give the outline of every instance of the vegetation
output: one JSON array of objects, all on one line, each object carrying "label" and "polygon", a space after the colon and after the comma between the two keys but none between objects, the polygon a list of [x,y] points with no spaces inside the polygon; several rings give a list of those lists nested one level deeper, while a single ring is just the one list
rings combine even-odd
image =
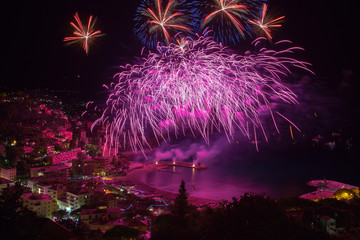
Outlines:
[{"label": "vegetation", "polygon": [[123,240],[138,239],[140,233],[139,230],[130,228],[125,226],[116,226],[105,233],[104,239],[109,240]]},{"label": "vegetation", "polygon": [[179,193],[174,203],[169,214],[161,215],[154,220],[151,231],[153,240],[172,239],[202,239],[206,240],[219,239],[227,240],[234,239],[250,240],[265,239],[282,239],[286,240],[293,239],[320,239],[324,240],[329,239],[328,235],[323,232],[316,231],[303,224],[288,218],[284,209],[278,202],[271,198],[263,195],[253,194],[248,193],[238,198],[234,198],[230,201],[214,209],[208,208],[203,211],[196,210],[188,204],[186,191],[184,182],[181,182]]},{"label": "vegetation", "polygon": [[67,212],[64,210],[59,210],[54,212],[53,211],[52,216],[53,218],[62,219],[66,216],[67,216]]},{"label": "vegetation", "polygon": [[40,219],[32,212],[23,207],[21,203],[20,198],[23,193],[22,187],[18,183],[14,186],[10,186],[4,189],[0,198],[0,235],[2,240],[25,239],[38,239],[40,234]]}]

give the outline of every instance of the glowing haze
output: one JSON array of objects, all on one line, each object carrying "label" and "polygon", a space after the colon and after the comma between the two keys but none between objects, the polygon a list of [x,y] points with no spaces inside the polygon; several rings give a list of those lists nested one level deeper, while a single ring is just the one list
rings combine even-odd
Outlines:
[{"label": "glowing haze", "polygon": [[244,54],[238,54],[217,43],[206,36],[201,36],[196,39],[183,39],[178,45],[172,44],[166,46],[158,47],[158,52],[151,52],[138,65],[127,65],[114,77],[114,82],[107,87],[110,92],[102,115],[94,124],[103,124],[106,128],[107,141],[105,145],[106,149],[124,147],[130,146],[134,150],[143,150],[152,146],[148,139],[155,139],[158,143],[185,135],[200,136],[209,144],[209,136],[215,131],[224,132],[230,142],[238,129],[243,135],[256,142],[260,134],[267,140],[266,130],[263,126],[262,115],[270,115],[276,130],[277,128],[277,119],[286,119],[292,124],[285,116],[273,109],[273,103],[282,102],[292,104],[297,103],[295,94],[282,83],[282,78],[291,74],[290,69],[294,67],[308,70],[308,64],[289,57],[293,51],[301,49],[293,46],[289,41],[281,41],[274,44],[282,49],[277,51],[265,48],[266,38],[255,39],[252,46],[256,51],[248,51]]}]

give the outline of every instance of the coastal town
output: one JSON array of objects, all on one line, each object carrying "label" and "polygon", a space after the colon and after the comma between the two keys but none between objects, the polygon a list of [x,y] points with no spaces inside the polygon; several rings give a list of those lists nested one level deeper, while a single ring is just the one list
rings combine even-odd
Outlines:
[{"label": "coastal town", "polygon": [[[103,151],[105,139],[104,128],[96,127],[91,131],[93,122],[81,116],[81,111],[86,103],[76,103],[79,105],[65,105],[55,92],[37,91],[4,93],[0,94],[1,116],[1,129],[0,158],[1,170],[0,187],[2,203],[6,202],[6,196],[16,191],[21,193],[18,200],[21,207],[35,213],[38,218],[47,219],[45,232],[54,231],[59,233],[59,239],[80,239],[77,230],[81,228],[85,232],[100,239],[108,233],[120,227],[136,231],[136,238],[131,237],[123,239],[150,239],[153,222],[157,217],[171,212],[171,206],[177,198],[178,194],[157,189],[141,181],[141,176],[152,171],[165,171],[172,166],[192,168],[196,171],[207,169],[200,164],[177,162],[156,162],[134,161],[135,154],[130,151],[121,151],[117,154],[112,154],[112,151]],[[332,236],[359,236],[360,217],[359,212],[355,213],[346,204],[360,198],[359,188],[357,187],[324,179],[307,183],[318,190],[281,202],[287,217]],[[189,196],[187,201],[199,211],[210,209],[228,205],[225,200],[217,200],[205,199]]]}]

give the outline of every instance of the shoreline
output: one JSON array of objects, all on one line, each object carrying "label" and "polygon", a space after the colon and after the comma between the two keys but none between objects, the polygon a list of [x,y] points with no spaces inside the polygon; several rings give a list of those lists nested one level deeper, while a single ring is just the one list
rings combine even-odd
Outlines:
[{"label": "shoreline", "polygon": [[[165,166],[159,165],[155,165],[152,163],[142,163],[144,167],[131,170],[126,176],[118,177],[113,178],[114,181],[121,181],[129,183],[134,185],[141,190],[145,191],[147,194],[161,197],[168,202],[173,202],[178,194],[160,189],[154,187],[149,185],[141,180],[141,177],[146,174],[154,171],[158,171]],[[209,199],[197,197],[189,195],[188,199],[189,203],[198,207],[213,206],[217,204],[223,200]]]}]

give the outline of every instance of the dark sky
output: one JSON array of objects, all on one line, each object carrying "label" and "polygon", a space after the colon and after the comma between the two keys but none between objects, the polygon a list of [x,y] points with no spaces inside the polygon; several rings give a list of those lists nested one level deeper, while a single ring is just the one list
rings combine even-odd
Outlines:
[{"label": "dark sky", "polygon": [[[133,18],[140,0],[113,0],[97,1],[89,0],[67,1],[18,1],[2,4],[2,39],[1,50],[3,74],[0,83],[0,87],[17,89],[28,88],[73,89],[82,91],[85,95],[90,96],[102,90],[101,84],[109,82],[115,72],[117,66],[130,62],[134,57],[139,55],[142,47],[133,34]],[[274,40],[289,39],[299,46],[303,47],[307,50],[300,55],[301,59],[312,63],[318,79],[324,79],[330,82],[335,82],[339,80],[344,69],[351,69],[356,75],[355,60],[355,50],[359,40],[355,37],[358,32],[358,27],[355,18],[355,0],[332,1],[318,0],[269,0],[270,6],[276,15],[286,15],[286,20],[283,27],[276,36]],[[79,12],[81,19],[85,19],[91,14],[97,17],[97,25],[106,35],[98,40],[97,44],[91,46],[89,56],[86,56],[81,48],[77,46],[65,46],[62,39],[72,32],[69,23],[73,18],[74,12]]]}]

